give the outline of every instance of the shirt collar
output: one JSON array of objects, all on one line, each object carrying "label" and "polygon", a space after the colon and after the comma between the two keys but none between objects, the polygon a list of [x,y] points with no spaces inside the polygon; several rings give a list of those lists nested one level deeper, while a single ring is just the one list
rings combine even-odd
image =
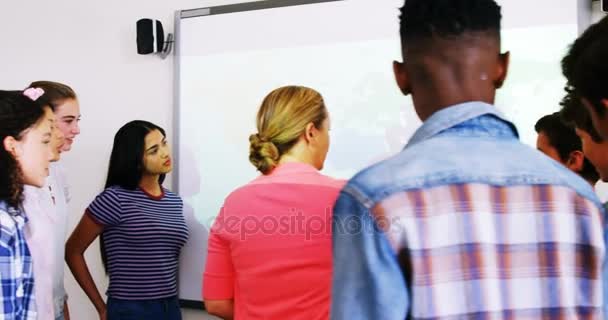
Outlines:
[{"label": "shirt collar", "polygon": [[277,175],[282,175],[298,173],[320,173],[317,169],[310,165],[305,163],[299,162],[287,162],[279,165],[272,171],[270,175],[276,176]]},{"label": "shirt collar", "polygon": [[430,138],[445,130],[464,122],[484,115],[491,115],[507,123],[512,129],[515,135],[518,136],[515,126],[509,121],[505,117],[495,106],[483,102],[475,101],[455,105],[438,111],[431,115],[414,134],[406,146],[407,147]]}]

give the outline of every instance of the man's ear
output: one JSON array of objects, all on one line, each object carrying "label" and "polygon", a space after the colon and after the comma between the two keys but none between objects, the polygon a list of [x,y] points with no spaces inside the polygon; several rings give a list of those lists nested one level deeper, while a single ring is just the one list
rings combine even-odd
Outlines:
[{"label": "man's ear", "polygon": [[411,92],[411,86],[409,78],[406,71],[404,63],[402,63],[397,61],[393,61],[393,69],[396,82],[401,92],[405,95],[409,95]]},{"label": "man's ear", "polygon": [[497,67],[496,74],[494,80],[494,84],[496,89],[498,89],[502,87],[507,77],[510,61],[510,52],[506,52],[499,55],[499,62]]},{"label": "man's ear", "polygon": [[583,170],[584,164],[584,160],[585,158],[583,152],[578,150],[570,153],[568,158],[566,162],[566,166],[571,170],[575,172],[580,172]]}]

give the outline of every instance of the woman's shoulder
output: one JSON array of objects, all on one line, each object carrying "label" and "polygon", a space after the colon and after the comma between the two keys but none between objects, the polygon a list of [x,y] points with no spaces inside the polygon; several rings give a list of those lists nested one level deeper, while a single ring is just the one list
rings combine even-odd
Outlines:
[{"label": "woman's shoulder", "polygon": [[0,201],[0,241],[5,243],[11,238],[15,236],[19,227],[18,219],[24,219],[21,215],[20,211],[12,207],[5,201]]},{"label": "woman's shoulder", "polygon": [[165,197],[164,198],[168,200],[177,200],[182,201],[181,196],[180,197],[177,193],[170,190],[164,187],[162,187]]}]

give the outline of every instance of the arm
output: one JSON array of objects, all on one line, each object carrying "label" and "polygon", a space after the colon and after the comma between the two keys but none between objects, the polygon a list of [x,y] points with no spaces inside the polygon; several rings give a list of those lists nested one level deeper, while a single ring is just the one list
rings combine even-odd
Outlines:
[{"label": "arm", "polygon": [[91,243],[95,239],[100,235],[103,230],[103,226],[94,221],[87,210],[81,220],[69,238],[66,244],[66,254],[65,258],[68,265],[76,280],[94,305],[99,314],[103,318],[106,310],[106,306],[91,275],[88,267],[84,258],[84,253]]},{"label": "arm", "polygon": [[[13,248],[6,243],[5,239],[5,235],[1,235],[0,240],[0,319],[15,319],[16,295],[17,280],[16,273],[15,264],[13,263],[15,258]],[[0,232],[4,233],[4,229],[0,227]],[[7,214],[5,213],[0,213],[1,214]]]},{"label": "arm", "polygon": [[408,311],[409,299],[402,273],[397,261],[395,252],[390,246],[384,232],[379,229],[369,210],[365,207],[351,195],[343,190],[334,207],[333,232],[333,267],[332,294],[330,316],[331,320],[371,319],[388,320],[405,319]]},{"label": "arm", "polygon": [[70,316],[68,307],[67,300],[65,300],[64,303],[64,307],[63,312],[64,316],[64,320],[70,320]]},{"label": "arm", "polygon": [[224,231],[222,222],[224,219],[223,210],[216,220],[210,231],[210,235],[208,241],[208,249],[206,265],[204,270],[203,293],[203,300],[208,313],[227,320],[233,319],[234,315],[233,296],[234,298],[234,270],[229,241],[220,235]]},{"label": "arm", "polygon": [[205,300],[204,302],[206,311],[210,314],[217,316],[225,320],[232,320],[234,315],[233,314],[233,300]]}]

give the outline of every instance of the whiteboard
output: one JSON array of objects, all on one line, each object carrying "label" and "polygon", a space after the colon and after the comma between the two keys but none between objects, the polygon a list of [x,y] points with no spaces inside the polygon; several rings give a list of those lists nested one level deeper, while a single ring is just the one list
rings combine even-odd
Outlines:
[{"label": "whiteboard", "polygon": [[[348,178],[361,169],[400,151],[408,139],[420,125],[409,97],[403,97],[394,82],[392,60],[401,60],[398,30],[398,8],[403,4],[403,0],[360,0],[322,1],[274,0],[198,9],[178,11],[176,17],[176,103],[175,124],[177,168],[174,188],[184,198],[186,219],[190,229],[190,238],[182,253],[180,263],[179,296],[183,300],[201,301],[202,274],[205,262],[208,230],[229,192],[253,179],[258,174],[248,160],[248,136],[255,132],[255,115],[264,96],[275,88],[291,84],[308,86],[317,90],[324,96],[331,120],[331,145],[323,173],[337,178]],[[543,115],[557,111],[565,82],[560,71],[559,62],[567,47],[577,36],[577,14],[576,1],[564,1],[563,5],[556,5],[554,0],[503,0],[503,49],[511,51],[512,57],[509,78],[498,94],[497,105],[516,125],[524,142],[535,145],[534,123]]]}]

